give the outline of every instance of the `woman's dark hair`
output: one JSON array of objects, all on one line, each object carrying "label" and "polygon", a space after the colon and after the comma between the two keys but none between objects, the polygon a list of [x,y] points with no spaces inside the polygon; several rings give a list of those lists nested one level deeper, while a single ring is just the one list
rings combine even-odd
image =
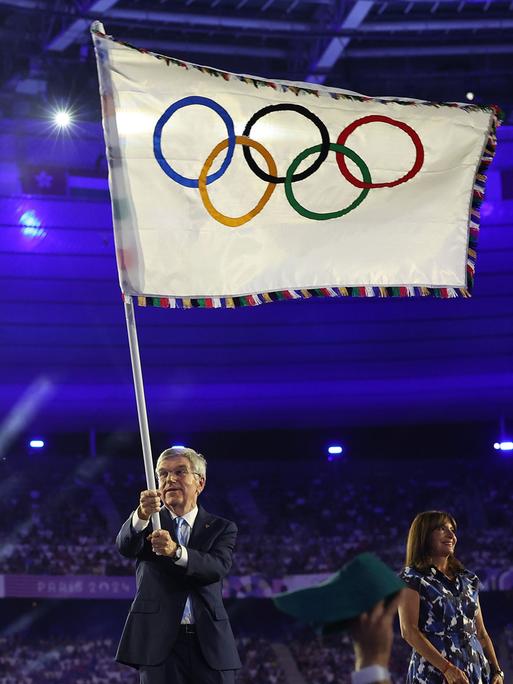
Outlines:
[{"label": "woman's dark hair", "polygon": [[[448,523],[452,525],[455,531],[457,527],[456,522],[452,515],[444,511],[438,511],[427,511],[417,514],[410,527],[407,540],[406,551],[405,565],[409,566],[421,571],[427,571],[432,565],[432,559],[430,553],[430,535],[436,529]],[[448,559],[448,567],[451,572],[456,574],[464,570],[464,566],[455,556],[451,554]]]}]

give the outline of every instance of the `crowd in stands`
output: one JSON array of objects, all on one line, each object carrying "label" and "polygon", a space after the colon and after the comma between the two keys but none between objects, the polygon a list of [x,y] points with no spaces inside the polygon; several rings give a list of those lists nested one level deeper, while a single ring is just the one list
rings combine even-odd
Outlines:
[{"label": "crowd in stands", "polygon": [[[137,671],[114,662],[115,641],[109,638],[93,639],[0,637],[0,684],[136,684],[138,680]],[[287,643],[299,669],[308,684],[346,684],[349,672],[354,668],[354,656],[351,640],[346,634],[326,637],[307,637]],[[285,675],[270,642],[262,638],[242,637],[237,643],[243,666],[237,675],[237,684],[286,684]],[[400,639],[396,638],[391,670],[394,681],[402,681],[410,651],[403,646]]]},{"label": "crowd in stands", "polygon": [[[0,637],[0,684],[137,684],[139,678],[136,670],[119,664],[114,661],[116,642],[109,638],[87,640],[83,639],[11,637]],[[277,662],[276,657],[270,643],[263,639],[246,637],[238,640],[238,647],[243,665],[237,676],[237,684],[286,684],[283,671]]]},{"label": "crowd in stands", "polygon": [[0,684],[135,684],[139,681],[136,671],[125,668],[114,662],[115,643],[110,639],[102,639],[88,640],[56,638],[32,638],[0,637]]},{"label": "crowd in stands", "polygon": [[[347,633],[340,633],[331,635],[319,636],[313,639],[306,636],[289,644],[299,669],[308,684],[346,684],[348,680],[348,673],[354,668],[354,655],[352,641]],[[393,681],[398,683],[404,681],[411,652],[411,648],[396,633],[389,667]]]},{"label": "crowd in stands", "polygon": [[[458,556],[485,581],[488,573],[509,568],[513,557],[513,538],[508,530],[513,514],[512,492],[513,468],[498,474],[492,470],[468,474],[462,483],[461,467],[444,464],[443,472],[429,471],[423,463],[409,464],[404,475],[404,462],[388,463],[386,468],[358,468],[350,464],[317,464],[313,478],[307,463],[274,465],[270,476],[261,464],[250,465],[251,479],[231,481],[232,469],[228,464],[216,464],[202,498],[205,507],[237,521],[240,533],[231,575],[258,575],[270,579],[287,575],[332,572],[359,552],[372,550],[398,571],[403,563],[405,538],[409,524],[417,511],[434,508],[450,510],[459,522]],[[123,575],[132,575],[133,563],[118,554],[113,544],[117,529],[138,500],[138,492],[146,486],[137,462],[132,462],[132,469],[105,459],[97,458],[79,462],[67,461],[39,471],[36,479],[30,469],[18,469],[3,481],[0,503],[0,573]],[[14,527],[9,510],[19,510]],[[236,484],[238,497],[230,496]]]},{"label": "crowd in stands", "polygon": [[[98,638],[94,639],[61,637],[44,638],[25,636],[0,637],[0,684],[138,684],[137,671],[114,662],[116,640],[112,638]],[[303,627],[298,635],[282,634],[279,641],[288,647],[300,673],[308,684],[347,684],[348,674],[354,669],[354,655],[352,643],[348,634],[344,632],[330,635],[316,636],[310,631]],[[287,684],[284,670],[270,640],[255,636],[246,636],[237,638],[237,646],[242,660],[242,669],[237,673],[236,684]],[[411,652],[410,648],[396,632],[389,669],[394,683],[398,684],[404,681]],[[505,628],[501,650],[510,660],[504,667],[513,667],[513,623]]]},{"label": "crowd in stands", "polygon": [[340,682],[345,684],[348,680],[348,673],[354,668],[354,657],[352,645],[347,635],[339,636],[318,637],[310,641],[294,641],[291,647],[292,652],[301,673],[308,684],[336,684]]},{"label": "crowd in stands", "polygon": [[285,684],[285,676],[270,643],[264,639],[260,638],[256,638],[245,637],[237,640],[237,645],[243,666],[237,676],[237,684],[258,684],[262,683],[271,684]]},{"label": "crowd in stands", "polygon": [[[441,461],[433,464],[394,462],[375,464],[316,464],[314,471],[306,462],[245,465],[246,472],[229,463],[211,464],[207,488],[200,499],[206,508],[238,522],[239,536],[231,575],[235,577],[255,576],[245,584],[255,586],[292,574],[330,573],[362,551],[373,551],[397,570],[402,566],[407,529],[416,512],[433,508],[451,510],[459,523],[457,552],[464,564],[486,581],[489,573],[513,567],[513,538],[510,531],[513,517],[513,467],[472,469]],[[120,463],[100,457],[95,459],[52,461],[51,467],[20,464],[0,477],[0,573],[133,576],[133,561],[121,558],[112,542],[120,525],[137,503],[139,490],[146,488],[138,461]],[[136,684],[137,673],[112,661],[116,642],[112,639],[42,639],[23,637],[0,637],[0,684]],[[342,635],[319,638],[308,636],[279,639],[288,645],[307,684],[338,684],[346,681],[354,659],[349,637]],[[271,642],[254,636],[240,638],[238,644],[244,665],[236,684],[285,684],[285,676]],[[411,649],[397,636],[390,666],[394,681],[403,682]],[[513,654],[513,623],[502,635],[504,653]]]}]

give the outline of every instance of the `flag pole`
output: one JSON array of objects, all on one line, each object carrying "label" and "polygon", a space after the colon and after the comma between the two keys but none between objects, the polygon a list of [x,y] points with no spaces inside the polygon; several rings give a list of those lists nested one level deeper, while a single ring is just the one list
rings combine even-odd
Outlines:
[{"label": "flag pole", "polygon": [[[135,314],[132,297],[124,294],[124,305],[128,336],[131,361],[141,439],[145,472],[148,489],[157,489],[156,484],[150,439],[145,397],[135,317]],[[154,531],[161,529],[159,513],[154,513],[151,517],[152,525]]]},{"label": "flag pole", "polygon": [[[137,409],[143,454],[143,459],[147,485],[148,489],[157,490],[156,484],[149,432],[146,405],[133,302],[131,297],[123,293],[124,305]],[[118,150],[119,142],[115,115],[106,107],[105,103],[113,100],[112,85],[109,71],[103,59],[99,59],[97,41],[94,36],[95,31],[105,35],[104,25],[99,21],[95,21],[90,25],[96,52],[101,97],[102,95],[102,116],[107,145],[107,155],[109,166],[109,182],[111,186],[111,196],[118,199],[127,195],[125,192],[116,192],[118,180],[122,188],[122,181],[118,178],[116,165],[112,157],[112,147]],[[152,526],[154,531],[161,529],[159,513],[151,515]]]}]

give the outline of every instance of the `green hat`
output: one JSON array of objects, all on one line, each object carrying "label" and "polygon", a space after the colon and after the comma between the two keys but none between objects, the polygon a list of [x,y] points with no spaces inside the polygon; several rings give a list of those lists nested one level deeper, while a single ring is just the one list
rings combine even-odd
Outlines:
[{"label": "green hat", "polygon": [[345,628],[350,620],[367,611],[380,601],[391,597],[407,585],[385,564],[376,555],[369,553],[364,553],[359,555],[333,575],[319,584],[302,589],[289,591],[276,595],[273,599],[276,606],[283,612],[304,621],[321,626],[323,632],[337,631]]}]

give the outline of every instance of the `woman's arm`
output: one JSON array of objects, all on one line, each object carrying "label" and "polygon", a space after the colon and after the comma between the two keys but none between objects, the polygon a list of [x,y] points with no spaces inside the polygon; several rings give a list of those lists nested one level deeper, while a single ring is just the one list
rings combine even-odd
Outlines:
[{"label": "woman's arm", "polygon": [[476,614],[476,626],[478,638],[483,648],[484,653],[491,666],[492,674],[491,684],[502,684],[503,677],[497,673],[502,672],[498,662],[494,647],[490,637],[487,632],[483,620],[481,608],[478,600],[477,602],[478,610]]},{"label": "woman's arm", "polygon": [[418,628],[420,604],[420,597],[417,591],[407,588],[402,592],[399,604],[399,614],[401,633],[402,637],[424,658],[432,665],[443,673],[448,684],[468,684],[468,679],[464,672],[449,662],[429,641]]}]

